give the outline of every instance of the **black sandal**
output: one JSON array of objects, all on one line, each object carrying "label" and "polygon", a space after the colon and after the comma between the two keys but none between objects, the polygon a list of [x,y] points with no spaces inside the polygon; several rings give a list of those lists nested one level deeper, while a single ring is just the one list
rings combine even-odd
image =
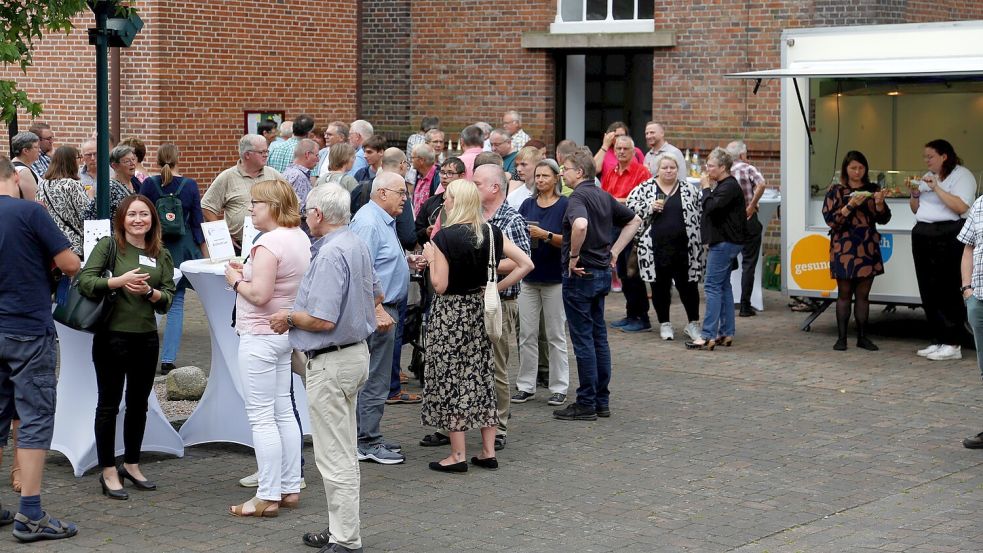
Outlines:
[{"label": "black sandal", "polygon": [[330,542],[330,537],[329,528],[325,528],[322,532],[308,532],[304,534],[302,539],[304,544],[311,547],[320,548],[327,546]]},{"label": "black sandal", "polygon": [[450,441],[449,437],[439,432],[434,432],[433,434],[427,435],[419,442],[422,447],[433,447],[449,445]]},{"label": "black sandal", "polygon": [[706,340],[702,343],[697,343],[694,341],[685,341],[685,347],[690,350],[706,350],[713,351],[716,345],[716,340]]}]

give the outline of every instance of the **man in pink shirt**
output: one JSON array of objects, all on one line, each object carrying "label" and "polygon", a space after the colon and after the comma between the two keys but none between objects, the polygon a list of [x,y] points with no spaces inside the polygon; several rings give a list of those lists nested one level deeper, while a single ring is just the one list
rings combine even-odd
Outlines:
[{"label": "man in pink shirt", "polygon": [[475,125],[471,125],[462,130],[460,137],[463,151],[459,157],[465,165],[465,178],[470,181],[473,175],[475,158],[483,151],[483,133],[480,127]]}]

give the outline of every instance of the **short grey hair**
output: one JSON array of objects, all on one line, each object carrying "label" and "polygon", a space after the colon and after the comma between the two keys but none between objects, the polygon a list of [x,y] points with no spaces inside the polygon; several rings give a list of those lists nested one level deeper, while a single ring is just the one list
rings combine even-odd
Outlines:
[{"label": "short grey hair", "polygon": [[132,154],[136,155],[134,149],[130,146],[121,144],[113,148],[110,153],[110,163],[115,164],[120,163],[122,159],[128,155]]},{"label": "short grey hair", "polygon": [[12,157],[19,157],[23,151],[31,148],[40,141],[39,137],[32,132],[20,132],[13,137],[10,142],[11,153]]},{"label": "short grey hair", "polygon": [[398,186],[402,186],[405,187],[405,182],[399,174],[392,171],[380,170],[372,182],[371,195],[375,196],[379,190],[386,187],[387,183],[391,181]]},{"label": "short grey hair", "polygon": [[478,127],[482,130],[483,135],[487,135],[491,133],[493,129],[492,125],[484,121],[480,121],[473,124]]},{"label": "short grey hair", "polygon": [[326,182],[314,187],[307,197],[305,205],[308,209],[317,208],[322,214],[326,223],[330,225],[346,225],[350,223],[351,212],[350,214],[351,196],[349,192],[336,183]]},{"label": "short grey hair", "polygon": [[662,161],[666,160],[671,161],[678,171],[680,170],[678,159],[670,153],[666,152],[659,155],[655,158],[654,162],[654,166],[657,172],[661,165]]},{"label": "short grey hair", "polygon": [[490,135],[497,135],[507,141],[511,141],[512,135],[506,130],[502,128],[496,128],[491,131]]},{"label": "short grey hair", "polygon": [[522,123],[522,118],[520,114],[516,111],[514,110],[508,110],[510,111],[506,111],[504,115],[511,116],[515,121],[517,123],[521,125]]},{"label": "short grey hair", "polygon": [[433,140],[435,136],[439,134],[442,138],[446,138],[446,133],[439,129],[431,129],[424,134],[425,138],[428,142]]},{"label": "short grey hair", "polygon": [[731,155],[734,160],[739,158],[747,153],[747,147],[745,143],[741,140],[736,140],[729,143],[726,148],[727,153]]},{"label": "short grey hair", "polygon": [[425,164],[430,165],[434,164],[436,159],[436,155],[432,147],[426,144],[418,144],[413,149],[411,153],[412,155],[422,159]]},{"label": "short grey hair", "polygon": [[460,139],[465,146],[480,147],[483,145],[484,138],[482,129],[476,125],[471,125],[461,130]]},{"label": "short grey hair", "polygon": [[509,174],[501,166],[488,163],[475,168],[474,172],[493,170],[496,172],[496,177],[499,181],[500,195],[508,195]]},{"label": "short grey hair", "polygon": [[240,139],[238,148],[239,150],[240,159],[244,159],[246,153],[254,151],[254,142],[261,139],[265,145],[266,139],[259,135],[255,134],[246,134]]},{"label": "short grey hair", "polygon": [[723,148],[717,147],[712,150],[708,156],[708,159],[712,159],[721,166],[728,172],[730,172],[734,158]]},{"label": "short grey hair", "polygon": [[320,149],[318,143],[311,139],[303,139],[298,142],[294,152],[294,159],[300,159],[308,152],[313,152],[317,153]]},{"label": "short grey hair", "polygon": [[618,136],[615,140],[615,145],[616,145],[620,142],[628,142],[631,148],[635,148],[635,144],[633,140],[630,136],[626,135],[621,135],[623,136]]},{"label": "short grey hair", "polygon": [[285,121],[280,124],[279,128],[280,136],[284,138],[290,138],[293,134],[293,121]]},{"label": "short grey hair", "polygon": [[374,132],[372,125],[368,122],[364,120],[354,120],[350,126],[350,132],[359,134],[365,141],[372,136],[373,136]]}]

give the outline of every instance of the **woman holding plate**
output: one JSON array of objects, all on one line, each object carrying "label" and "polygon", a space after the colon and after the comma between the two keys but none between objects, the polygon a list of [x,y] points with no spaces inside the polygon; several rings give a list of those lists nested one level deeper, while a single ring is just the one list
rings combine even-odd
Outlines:
[{"label": "woman holding plate", "polygon": [[830,273],[837,283],[838,293],[836,307],[838,338],[832,349],[840,351],[847,349],[847,333],[853,300],[856,304],[854,315],[857,326],[857,346],[874,352],[879,348],[865,335],[869,312],[869,296],[874,277],[883,273],[884,269],[880,246],[880,235],[876,229],[876,224],[885,224],[891,219],[891,212],[884,199],[887,192],[869,180],[869,165],[865,155],[858,151],[849,151],[844,158],[841,166],[840,183],[831,185],[826,195],[822,211],[824,218],[830,229]]}]

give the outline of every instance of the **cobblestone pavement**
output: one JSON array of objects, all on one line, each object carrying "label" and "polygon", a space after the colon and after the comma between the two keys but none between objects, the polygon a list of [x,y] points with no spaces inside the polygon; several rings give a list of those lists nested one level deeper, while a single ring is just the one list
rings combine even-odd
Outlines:
[{"label": "cobblestone pavement", "polygon": [[[765,311],[752,319],[739,319],[735,346],[710,352],[686,352],[681,340],[662,342],[656,333],[611,335],[614,363],[612,417],[594,422],[553,421],[542,391],[529,403],[514,406],[507,448],[498,454],[503,467],[495,473],[475,469],[462,476],[429,472],[425,463],[445,456],[446,450],[420,447],[419,406],[388,406],[382,426],[387,437],[403,444],[408,463],[394,467],[362,463],[362,531],[366,551],[738,551],[743,552],[846,551],[979,551],[983,532],[978,520],[983,500],[983,452],[964,449],[959,441],[983,428],[979,406],[980,378],[972,350],[959,362],[930,362],[913,354],[926,344],[920,310],[883,313],[878,306],[872,316],[872,335],[882,350],[834,352],[835,325],[831,311],[819,318],[810,334],[797,330],[803,314],[791,313],[778,293],[768,292]],[[94,471],[76,480],[65,458],[52,453],[45,475],[44,504],[53,513],[80,523],[76,539],[33,546],[36,551],[313,551],[300,542],[301,533],[326,526],[323,492],[309,443],[305,448],[308,485],[300,508],[273,519],[238,519],[226,514],[227,507],[251,496],[235,482],[256,468],[250,448],[217,444],[188,448],[184,459],[147,455],[144,472],[159,483],[160,491],[143,493],[132,489],[129,502],[102,498]],[[208,366],[208,338],[197,299],[190,293],[185,346],[179,362]],[[609,303],[609,320],[618,317],[623,303],[617,294]],[[17,550],[6,529],[0,540],[1,551]],[[14,496],[4,483],[0,498],[9,507]],[[682,336],[683,313],[676,305],[676,333]],[[475,431],[468,436],[469,455],[478,449]]]}]

